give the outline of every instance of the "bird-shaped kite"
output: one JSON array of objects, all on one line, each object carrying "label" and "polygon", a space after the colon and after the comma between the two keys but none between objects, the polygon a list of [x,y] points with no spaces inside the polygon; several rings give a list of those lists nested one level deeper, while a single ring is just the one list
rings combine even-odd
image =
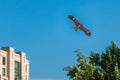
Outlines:
[{"label": "bird-shaped kite", "polygon": [[74,27],[74,30],[77,31],[79,29],[85,32],[87,36],[91,36],[91,32],[83,26],[84,25],[80,23],[74,16],[70,15],[67,17],[69,18],[75,23],[76,27]]}]

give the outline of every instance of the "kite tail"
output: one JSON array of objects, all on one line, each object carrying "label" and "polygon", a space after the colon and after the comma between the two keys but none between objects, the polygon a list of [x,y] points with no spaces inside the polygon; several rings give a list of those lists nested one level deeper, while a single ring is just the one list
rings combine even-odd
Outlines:
[{"label": "kite tail", "polygon": [[78,29],[77,27],[73,27],[73,28],[76,32]]}]

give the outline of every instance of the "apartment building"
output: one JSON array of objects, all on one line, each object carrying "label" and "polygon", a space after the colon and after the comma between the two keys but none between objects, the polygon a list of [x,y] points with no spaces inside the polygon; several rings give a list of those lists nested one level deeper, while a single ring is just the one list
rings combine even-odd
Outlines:
[{"label": "apartment building", "polygon": [[0,80],[29,80],[29,60],[26,59],[26,56],[24,52],[16,52],[15,53],[14,48],[10,47],[2,47],[0,50]]}]

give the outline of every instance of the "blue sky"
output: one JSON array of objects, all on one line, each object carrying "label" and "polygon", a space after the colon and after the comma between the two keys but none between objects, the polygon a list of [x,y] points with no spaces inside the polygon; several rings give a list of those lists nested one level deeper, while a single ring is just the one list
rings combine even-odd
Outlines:
[{"label": "blue sky", "polygon": [[[0,0],[0,47],[9,46],[15,48],[15,51],[23,51],[26,53],[27,57],[30,61],[30,76],[31,80],[66,80],[70,79],[66,76],[67,72],[63,71],[63,68],[67,66],[68,65],[74,65],[76,62],[76,56],[73,51],[79,48],[85,55],[89,55],[91,51],[102,53],[105,49],[110,43],[113,39],[117,44],[119,47],[120,43],[119,33],[120,29],[120,1],[118,0],[64,0]],[[84,33],[85,32],[79,31],[76,32],[71,28],[75,26],[73,22],[66,17],[70,14],[73,15],[91,31],[92,35],[91,37],[87,37]]]}]

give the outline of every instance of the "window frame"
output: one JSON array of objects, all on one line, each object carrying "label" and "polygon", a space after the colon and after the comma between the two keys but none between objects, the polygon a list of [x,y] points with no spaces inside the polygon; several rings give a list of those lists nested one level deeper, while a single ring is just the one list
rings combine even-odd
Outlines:
[{"label": "window frame", "polygon": [[2,65],[6,65],[6,58],[4,57],[2,57]]},{"label": "window frame", "polygon": [[2,76],[5,76],[6,74],[6,69],[4,68],[2,68]]}]

